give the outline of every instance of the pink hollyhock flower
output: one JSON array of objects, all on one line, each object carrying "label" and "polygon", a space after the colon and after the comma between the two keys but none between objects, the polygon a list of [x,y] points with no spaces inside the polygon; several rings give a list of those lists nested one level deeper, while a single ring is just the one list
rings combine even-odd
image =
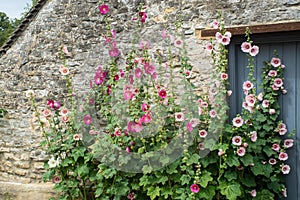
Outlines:
[{"label": "pink hollyhock flower", "polygon": [[276,113],[276,110],[274,109],[269,109],[269,114],[271,115]]},{"label": "pink hollyhock flower", "polygon": [[46,109],[42,112],[43,114],[43,116],[47,118],[47,117],[51,117],[52,116],[52,112],[50,110]]},{"label": "pink hollyhock flower", "polygon": [[253,189],[253,191],[252,189],[250,193],[252,197],[256,197],[257,193],[255,189]]},{"label": "pink hollyhock flower", "polygon": [[214,110],[210,110],[209,114],[211,118],[215,118],[217,115],[216,111]]},{"label": "pink hollyhock flower", "polygon": [[121,69],[120,70],[120,75],[122,79],[125,75],[124,71]]},{"label": "pink hollyhock flower", "polygon": [[95,133],[95,131],[94,130],[90,130],[89,133],[90,135],[94,135]]},{"label": "pink hollyhock flower", "polygon": [[246,143],[243,143],[243,145],[246,149],[248,147],[248,143],[244,142]]},{"label": "pink hollyhock flower", "polygon": [[47,105],[49,108],[53,108],[54,106],[54,100],[51,99],[47,101]]},{"label": "pink hollyhock flower", "polygon": [[252,131],[251,133],[250,131],[250,138],[252,142],[256,142],[257,140],[257,132],[256,131]]},{"label": "pink hollyhock flower", "polygon": [[69,118],[68,115],[63,115],[61,119],[62,121],[66,123],[69,122]]},{"label": "pink hollyhock flower", "polygon": [[66,67],[61,67],[59,70],[62,75],[65,75],[63,76],[69,75],[69,69]]},{"label": "pink hollyhock flower", "polygon": [[182,48],[183,46],[183,41],[180,39],[175,39],[174,44],[174,46],[178,48]]},{"label": "pink hollyhock flower", "polygon": [[253,107],[256,101],[255,98],[256,97],[252,94],[248,95],[245,97],[246,103],[249,105],[247,106]]},{"label": "pink hollyhock flower", "polygon": [[269,101],[267,100],[263,100],[262,105],[262,107],[266,108],[269,107]]},{"label": "pink hollyhock flower", "polygon": [[277,67],[281,65],[281,60],[278,58],[272,58],[271,60],[271,64],[273,67]]},{"label": "pink hollyhock flower", "polygon": [[196,184],[192,184],[190,187],[191,192],[194,193],[198,193],[200,189],[198,185]]},{"label": "pink hollyhock flower", "polygon": [[193,127],[191,123],[189,121],[186,125],[188,131],[191,132],[193,129]]},{"label": "pink hollyhock flower", "polygon": [[287,90],[283,89],[282,92],[282,94],[287,94]]},{"label": "pink hollyhock flower", "polygon": [[210,42],[208,45],[207,43],[205,48],[208,52],[212,52],[213,48],[213,46]]},{"label": "pink hollyhock flower", "polygon": [[278,88],[282,87],[283,86],[283,82],[281,78],[275,78],[274,81],[274,85]]},{"label": "pink hollyhock flower", "polygon": [[205,138],[207,135],[207,131],[205,130],[201,130],[199,131],[199,135],[201,138]]},{"label": "pink hollyhock flower", "polygon": [[218,154],[218,156],[222,156],[224,152],[223,151],[222,149],[219,149]]},{"label": "pink hollyhock flower", "polygon": [[237,151],[238,156],[244,156],[246,152],[245,148],[243,147],[239,147]]},{"label": "pink hollyhock flower", "polygon": [[284,161],[286,161],[288,158],[288,154],[284,152],[280,152],[279,155],[279,160]]},{"label": "pink hollyhock flower", "polygon": [[63,46],[62,49],[63,53],[66,55],[70,54],[69,53],[67,46]]},{"label": "pink hollyhock flower", "polygon": [[135,193],[133,192],[129,192],[131,193],[128,193],[127,199],[131,200],[135,200]]},{"label": "pink hollyhock flower", "polygon": [[253,83],[252,83],[249,81],[245,81],[243,84],[243,90],[247,90],[247,91],[251,90],[254,86]]},{"label": "pink hollyhock flower", "polygon": [[277,163],[276,159],[272,158],[269,159],[269,164],[274,165]]},{"label": "pink hollyhock flower", "polygon": [[282,166],[281,170],[283,174],[289,174],[290,170],[290,166],[289,165],[286,165]]},{"label": "pink hollyhock flower", "polygon": [[280,128],[278,132],[279,132],[279,135],[285,135],[287,133],[287,129],[285,128]]},{"label": "pink hollyhock flower", "polygon": [[214,35],[216,36],[216,40],[220,43],[221,43],[223,37],[221,33],[219,32],[218,32]]},{"label": "pink hollyhock flower", "polygon": [[127,153],[130,153],[131,150],[129,146],[125,146],[127,147],[125,149]]},{"label": "pink hollyhock flower", "polygon": [[232,90],[228,90],[227,93],[228,96],[231,96],[232,94]]},{"label": "pink hollyhock flower", "polygon": [[277,71],[273,70],[271,70],[268,72],[268,76],[273,77],[277,76]]},{"label": "pink hollyhock flower", "polygon": [[133,89],[133,85],[127,84],[123,86],[123,92],[128,91],[132,91]]},{"label": "pink hollyhock flower", "polygon": [[179,112],[175,113],[175,121],[177,121],[181,122],[185,120],[184,115],[182,112]]},{"label": "pink hollyhock flower", "polygon": [[275,151],[279,152],[280,148],[280,145],[276,143],[275,142],[272,146],[272,149]]},{"label": "pink hollyhock flower", "polygon": [[140,49],[149,49],[150,44],[149,43],[148,41],[141,41],[140,44]]},{"label": "pink hollyhock flower", "polygon": [[150,122],[151,120],[151,116],[148,114],[144,114],[141,119],[141,122],[145,123],[145,124]]},{"label": "pink hollyhock flower", "polygon": [[282,190],[282,195],[285,197],[287,197],[287,189],[285,188],[283,189]]},{"label": "pink hollyhock flower", "polygon": [[60,102],[56,101],[55,101],[53,105],[54,110],[58,110],[59,109],[61,105]]},{"label": "pink hollyhock flower", "polygon": [[199,143],[198,146],[199,150],[205,150],[205,146],[203,142],[201,143]]},{"label": "pink hollyhock flower", "polygon": [[294,140],[292,139],[288,139],[284,140],[284,147],[287,148],[291,148],[293,145]]},{"label": "pink hollyhock flower", "polygon": [[218,29],[219,27],[219,22],[216,20],[215,19],[212,23],[212,27],[215,29]]},{"label": "pink hollyhock flower", "polygon": [[108,85],[107,88],[107,94],[110,95],[111,91],[111,85]]},{"label": "pink hollyhock flower", "polygon": [[114,133],[114,135],[119,136],[121,136],[121,130],[120,132],[119,128],[115,128]]},{"label": "pink hollyhock flower", "polygon": [[278,124],[278,128],[281,129],[286,129],[287,128],[285,123],[281,122]]},{"label": "pink hollyhock flower", "polygon": [[109,11],[109,7],[105,4],[98,6],[100,13],[100,14],[104,15],[108,13]]},{"label": "pink hollyhock flower", "polygon": [[223,36],[220,41],[221,44],[225,46],[229,44],[230,42],[230,37]]},{"label": "pink hollyhock flower", "polygon": [[151,107],[147,104],[145,103],[144,102],[141,106],[142,111],[145,112],[149,110],[150,108]]},{"label": "pink hollyhock flower", "polygon": [[221,73],[221,80],[227,80],[228,78],[228,74],[224,73]]},{"label": "pink hollyhock flower", "polygon": [[252,47],[251,48],[249,52],[250,55],[254,57],[255,56],[259,53],[259,47],[255,45]]},{"label": "pink hollyhock flower", "polygon": [[192,118],[190,121],[191,124],[193,128],[196,127],[199,123],[199,119],[195,118]]},{"label": "pink hollyhock flower", "polygon": [[112,57],[118,57],[120,55],[120,51],[116,48],[113,48],[109,50],[109,55]]},{"label": "pink hollyhock flower", "polygon": [[136,68],[135,71],[135,77],[137,78],[141,78],[143,73],[141,69],[140,68]]},{"label": "pink hollyhock flower", "polygon": [[152,65],[148,63],[145,63],[144,65],[144,69],[146,74],[151,74],[155,72],[155,67]]},{"label": "pink hollyhock flower", "polygon": [[[188,79],[191,78],[192,74],[191,71],[186,70],[184,73],[186,78]],[[167,74],[169,75],[171,74]],[[171,76],[167,76],[169,77]]]},{"label": "pink hollyhock flower", "polygon": [[201,104],[201,107],[207,108],[208,107],[208,103],[203,101]]},{"label": "pink hollyhock flower", "polygon": [[159,96],[164,99],[165,98],[167,97],[167,92],[164,90],[160,90],[158,93]]},{"label": "pink hollyhock flower", "polygon": [[60,176],[53,176],[52,179],[52,183],[57,184],[61,182],[61,180]]},{"label": "pink hollyhock flower", "polygon": [[239,136],[234,136],[232,139],[232,144],[237,146],[241,146],[242,142],[242,138]]},{"label": "pink hollyhock flower", "polygon": [[233,126],[237,127],[241,127],[242,126],[244,121],[243,121],[242,117],[236,117],[231,121],[233,122]]},{"label": "pink hollyhock flower", "polygon": [[231,32],[227,31],[224,33],[225,38],[226,37],[231,38],[232,35]]},{"label": "pink hollyhock flower", "polygon": [[96,75],[95,77],[94,75],[94,80],[95,84],[100,85],[102,82],[103,84],[104,78],[103,76]]},{"label": "pink hollyhock flower", "polygon": [[279,90],[279,88],[274,85],[272,85],[272,89],[275,91]]},{"label": "pink hollyhock flower", "polygon": [[68,115],[68,109],[64,108],[62,108],[60,112],[60,113],[62,116],[67,115]]},{"label": "pink hollyhock flower", "polygon": [[198,114],[199,116],[202,115],[203,111],[201,107],[198,107]]},{"label": "pink hollyhock flower", "polygon": [[118,81],[119,79],[119,75],[117,73],[114,77],[114,81]]},{"label": "pink hollyhock flower", "polygon": [[90,125],[92,122],[92,117],[89,115],[84,116],[84,120],[83,118],[85,124],[88,125]]},{"label": "pink hollyhock flower", "polygon": [[133,93],[130,91],[124,91],[123,96],[125,101],[126,100],[127,101],[133,98]]},{"label": "pink hollyhock flower", "polygon": [[263,94],[261,93],[259,93],[257,97],[257,98],[259,101],[263,101]]},{"label": "pink hollyhock flower", "polygon": [[80,134],[74,134],[73,137],[74,140],[77,141],[82,140],[82,135]]},{"label": "pink hollyhock flower", "polygon": [[251,48],[251,44],[248,42],[243,42],[241,45],[241,50],[246,53],[250,53],[249,52]]}]

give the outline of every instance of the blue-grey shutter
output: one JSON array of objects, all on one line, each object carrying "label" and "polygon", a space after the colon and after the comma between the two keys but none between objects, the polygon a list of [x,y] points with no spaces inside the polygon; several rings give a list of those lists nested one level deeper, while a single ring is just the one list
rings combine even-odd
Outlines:
[{"label": "blue-grey shutter", "polygon": [[[274,33],[253,35],[252,38],[255,44],[259,46],[261,52],[256,56],[255,63],[255,74],[257,81],[257,85],[259,85],[261,81],[261,71],[264,61],[269,61],[273,56],[274,49],[276,50],[284,65],[286,66],[284,74],[285,79],[284,81],[284,85],[288,92],[287,94],[280,97],[281,111],[280,117],[287,125],[289,131],[296,130],[296,134],[294,138],[294,147],[288,151],[289,156],[288,163],[291,167],[291,173],[285,177],[287,180],[288,200],[296,200],[300,199],[300,146],[299,142],[300,134],[300,31],[290,32]],[[247,78],[248,72],[246,68],[247,62],[247,56],[241,51],[240,46],[243,41],[245,41],[245,37],[241,36],[235,36],[232,40],[231,44],[229,47],[229,77],[233,93],[230,99],[230,113],[231,119],[235,114],[240,113],[244,96],[242,89],[242,84]]]}]

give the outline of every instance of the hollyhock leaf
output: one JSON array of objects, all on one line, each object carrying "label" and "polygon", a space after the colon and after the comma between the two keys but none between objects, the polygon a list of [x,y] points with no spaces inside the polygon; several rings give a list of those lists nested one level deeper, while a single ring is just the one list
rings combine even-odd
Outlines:
[{"label": "hollyhock leaf", "polygon": [[163,165],[164,166],[169,163],[170,160],[168,156],[161,156],[159,160]]},{"label": "hollyhock leaf", "polygon": [[229,170],[225,172],[224,176],[229,182],[233,180],[236,180],[238,176],[237,172],[233,170]]},{"label": "hollyhock leaf", "polygon": [[262,126],[264,127],[262,128],[268,132],[272,130],[273,128],[273,127],[267,124],[265,124]]},{"label": "hollyhock leaf", "polygon": [[212,200],[214,197],[216,193],[215,186],[209,186],[206,188],[201,188],[201,192],[198,193],[199,197],[199,199],[201,199]]},{"label": "hollyhock leaf", "polygon": [[256,163],[255,166],[251,167],[251,169],[255,176],[256,175],[263,175],[267,177],[268,178],[270,177],[270,173],[274,170],[272,170],[272,165],[268,164],[266,164]]},{"label": "hollyhock leaf", "polygon": [[234,155],[229,155],[227,159],[226,160],[226,164],[227,162],[228,166],[232,167],[233,166],[240,166],[240,161],[239,163],[238,157],[237,157]]},{"label": "hollyhock leaf", "polygon": [[[211,172],[207,171],[203,171],[201,174],[201,178],[200,185],[201,187],[206,188],[209,182],[213,181],[213,178],[211,176]],[[202,190],[201,191],[202,193]]]},{"label": "hollyhock leaf", "polygon": [[171,197],[174,192],[172,187],[165,187],[163,188],[162,188],[161,192],[161,196],[164,196],[165,199],[168,199],[168,197]]},{"label": "hollyhock leaf", "polygon": [[265,122],[267,119],[263,114],[259,113],[258,115],[257,113],[256,120],[260,122]]},{"label": "hollyhock leaf", "polygon": [[147,193],[148,196],[150,196],[150,199],[153,200],[157,197],[161,196],[160,195],[160,189],[161,191],[160,187],[150,187],[146,190],[148,190]]},{"label": "hollyhock leaf", "polygon": [[150,166],[144,165],[146,166],[143,166],[142,170],[144,174],[147,174],[152,172],[153,170],[154,169]]},{"label": "hollyhock leaf", "polygon": [[253,157],[249,154],[246,153],[245,156],[241,157],[240,159],[244,165],[244,166],[248,166],[252,163],[254,162],[253,159]]},{"label": "hollyhock leaf", "polygon": [[254,200],[273,200],[275,198],[273,193],[268,190],[264,189],[262,190],[257,192],[256,198],[255,196],[253,199]]},{"label": "hollyhock leaf", "polygon": [[206,156],[205,158],[201,158],[200,161],[201,164],[205,169],[209,164],[216,163],[219,158],[216,154],[215,156]]},{"label": "hollyhock leaf", "polygon": [[263,149],[263,150],[267,155],[268,157],[272,157],[271,156],[276,154],[277,153],[273,150],[272,149],[270,146],[265,146]]},{"label": "hollyhock leaf", "polygon": [[191,179],[190,175],[185,174],[181,176],[180,180],[182,185],[187,184],[191,181]]},{"label": "hollyhock leaf", "polygon": [[248,174],[245,174],[242,180],[241,179],[242,184],[248,187],[255,187],[256,185],[255,177],[253,175],[246,173]]},{"label": "hollyhock leaf", "polygon": [[198,162],[200,158],[199,154],[194,154],[187,160],[187,164],[191,164],[189,165],[193,164],[198,163]]},{"label": "hollyhock leaf", "polygon": [[221,194],[226,196],[228,200],[229,199],[232,200],[236,200],[239,195],[240,197],[242,193],[241,192],[240,184],[239,184],[235,182],[220,182],[220,190]]}]

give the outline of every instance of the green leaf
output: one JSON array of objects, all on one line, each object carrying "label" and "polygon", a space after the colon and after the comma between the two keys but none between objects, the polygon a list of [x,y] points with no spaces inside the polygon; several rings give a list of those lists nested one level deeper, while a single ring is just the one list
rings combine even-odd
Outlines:
[{"label": "green leaf", "polygon": [[264,189],[262,191],[258,191],[256,197],[253,198],[253,200],[274,200],[274,194],[268,190]]},{"label": "green leaf", "polygon": [[193,164],[198,163],[198,162],[200,158],[199,154],[194,154],[187,160],[187,164],[189,165]]},{"label": "green leaf", "polygon": [[84,164],[84,165],[79,166],[78,169],[78,174],[80,177],[84,177],[88,176],[89,172],[89,170],[88,166]]},{"label": "green leaf", "polygon": [[216,191],[215,186],[209,186],[206,188],[201,188],[198,194],[199,195],[199,199],[213,200],[216,193]]},{"label": "green leaf", "polygon": [[268,132],[274,129],[273,128],[271,125],[265,124],[263,125],[263,129],[267,131]]},{"label": "green leaf", "polygon": [[182,185],[187,184],[189,183],[191,179],[190,175],[184,174],[183,174],[180,179],[180,180],[182,184]]},{"label": "green leaf", "polygon": [[144,166],[143,166],[142,170],[144,174],[147,174],[152,172],[153,170],[154,169],[150,166],[146,165]]},{"label": "green leaf", "polygon": [[162,156],[161,156],[159,160],[162,164],[163,166],[167,165],[170,161],[169,157],[165,155],[164,155]]},{"label": "green leaf", "polygon": [[242,157],[240,159],[244,165],[244,166],[248,166],[254,162],[253,159],[253,157],[249,154],[247,154]]},{"label": "green leaf", "polygon": [[255,166],[251,167],[251,171],[253,172],[255,176],[259,175],[263,175],[267,177],[268,178],[269,178],[272,171],[272,166],[268,164],[265,164],[255,163]]},{"label": "green leaf", "polygon": [[229,155],[227,159],[226,160],[226,164],[227,162],[228,166],[232,167],[233,166],[240,166],[240,163],[238,159],[235,155]]},{"label": "green leaf", "polygon": [[256,186],[255,177],[256,176],[251,175],[247,173],[246,173],[242,179],[241,180],[242,184],[248,187],[254,187]]},{"label": "green leaf", "polygon": [[240,184],[239,184],[235,182],[220,182],[220,185],[219,186],[221,194],[226,196],[228,198],[226,199],[232,200],[236,200],[238,196],[240,196],[242,194],[241,191]]},{"label": "green leaf", "polygon": [[200,186],[203,186],[201,187],[206,188],[209,182],[213,180],[213,178],[211,176],[211,172],[207,171],[203,171],[201,174],[200,179]]},{"label": "green leaf", "polygon": [[150,199],[153,200],[156,198],[154,197],[159,197],[160,195],[160,188],[158,187],[150,187],[146,190],[148,190],[147,193],[148,196],[150,196]]},{"label": "green leaf", "polygon": [[165,187],[161,188],[161,196],[164,196],[165,199],[168,199],[168,197],[172,197],[173,191],[172,187]]},{"label": "green leaf", "polygon": [[262,113],[259,113],[258,115],[257,113],[256,120],[260,122],[265,122],[267,119]]},{"label": "green leaf", "polygon": [[224,176],[229,182],[233,180],[236,180],[238,176],[237,172],[233,170],[229,170],[225,172]]},{"label": "green leaf", "polygon": [[61,161],[61,166],[66,167],[69,165],[71,165],[73,163],[72,159],[71,159],[68,157],[64,159]]},{"label": "green leaf", "polygon": [[273,149],[269,146],[265,146],[263,149],[263,151],[268,155],[266,156],[270,157],[275,154],[276,154],[274,150],[271,150]]}]

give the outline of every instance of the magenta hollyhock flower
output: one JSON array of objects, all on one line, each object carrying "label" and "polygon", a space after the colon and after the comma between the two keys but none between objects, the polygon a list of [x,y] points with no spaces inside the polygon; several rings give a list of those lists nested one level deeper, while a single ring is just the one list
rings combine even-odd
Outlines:
[{"label": "magenta hollyhock flower", "polygon": [[233,122],[233,126],[237,127],[241,127],[242,126],[244,121],[243,121],[242,117],[236,117],[231,121]]},{"label": "magenta hollyhock flower", "polygon": [[89,115],[84,116],[84,120],[83,118],[85,124],[88,125],[90,125],[92,122],[92,117]]},{"label": "magenta hollyhock flower", "polygon": [[117,128],[115,128],[114,135],[119,136],[121,136],[121,131]]},{"label": "magenta hollyhock flower", "polygon": [[143,74],[142,70],[141,69],[137,67],[135,70],[135,77],[137,78],[141,78]]},{"label": "magenta hollyhock flower", "polygon": [[147,16],[146,12],[141,12],[143,11],[139,12],[140,21],[143,23],[146,21],[147,17]]},{"label": "magenta hollyhock flower", "polygon": [[107,88],[107,94],[110,95],[111,91],[111,85],[108,85]]},{"label": "magenta hollyhock flower", "polygon": [[54,110],[58,110],[59,109],[61,105],[60,102],[56,101],[55,101],[53,105]]},{"label": "magenta hollyhock flower", "polygon": [[246,152],[245,148],[243,147],[239,147],[237,151],[238,156],[244,156]]},{"label": "magenta hollyhock flower", "polygon": [[148,111],[150,108],[150,106],[148,104],[144,103],[141,105],[141,110],[144,112]]},{"label": "magenta hollyhock flower", "polygon": [[167,92],[164,90],[160,90],[158,93],[159,96],[164,99],[165,98],[167,97]]},{"label": "magenta hollyhock flower", "polygon": [[287,148],[291,148],[293,145],[294,140],[292,139],[288,139],[284,140],[284,147]]},{"label": "magenta hollyhock flower", "polygon": [[104,79],[104,77],[97,74],[97,75],[94,76],[94,80],[95,84],[99,85],[103,83]]},{"label": "magenta hollyhock flower", "polygon": [[259,53],[259,47],[255,45],[252,47],[251,48],[249,52],[250,55],[254,57],[255,56]]},{"label": "magenta hollyhock flower", "polygon": [[246,53],[250,53],[249,52],[251,48],[251,44],[248,42],[243,42],[241,45],[241,50]]},{"label": "magenta hollyhock flower", "polygon": [[146,74],[151,74],[155,72],[155,67],[152,65],[148,63],[145,63],[144,65],[144,69]]},{"label": "magenta hollyhock flower", "polygon": [[189,121],[186,125],[188,131],[191,132],[193,129],[193,127],[191,123]]},{"label": "magenta hollyhock flower", "polygon": [[278,58],[272,58],[271,60],[271,64],[273,67],[277,67],[281,65],[281,60]]},{"label": "magenta hollyhock flower", "polygon": [[120,75],[122,79],[125,75],[125,72],[121,69],[120,70]]},{"label": "magenta hollyhock flower", "polygon": [[109,12],[109,8],[108,5],[104,4],[103,4],[99,6],[98,6],[100,13],[100,14],[104,15],[108,13]]},{"label": "magenta hollyhock flower", "polygon": [[234,136],[232,139],[232,144],[238,146],[240,146],[242,143],[242,138],[239,136]]},{"label": "magenta hollyhock flower", "polygon": [[51,99],[47,101],[47,105],[49,108],[53,108],[54,106],[54,100]]},{"label": "magenta hollyhock flower", "polygon": [[127,147],[125,149],[127,153],[130,153],[131,150],[129,146],[125,146]]},{"label": "magenta hollyhock flower", "polygon": [[283,174],[289,174],[290,170],[290,166],[289,165],[286,165],[282,166],[281,170]]},{"label": "magenta hollyhock flower", "polygon": [[288,154],[284,152],[280,152],[279,155],[279,160],[284,161],[286,161],[288,158]]},{"label": "magenta hollyhock flower", "polygon": [[119,79],[119,75],[117,73],[114,77],[114,81],[118,81]]},{"label": "magenta hollyhock flower", "polygon": [[200,189],[198,185],[196,184],[192,184],[190,187],[191,192],[194,193],[198,193]]},{"label": "magenta hollyhock flower", "polygon": [[150,122],[151,120],[151,116],[148,114],[144,114],[141,119],[142,122],[145,123],[145,124]]},{"label": "magenta hollyhock flower", "polygon": [[201,138],[205,138],[207,135],[207,131],[205,130],[201,130],[199,131],[199,135]]},{"label": "magenta hollyhock flower", "polygon": [[120,51],[116,48],[113,48],[109,50],[109,55],[112,57],[118,57],[120,55]]}]

